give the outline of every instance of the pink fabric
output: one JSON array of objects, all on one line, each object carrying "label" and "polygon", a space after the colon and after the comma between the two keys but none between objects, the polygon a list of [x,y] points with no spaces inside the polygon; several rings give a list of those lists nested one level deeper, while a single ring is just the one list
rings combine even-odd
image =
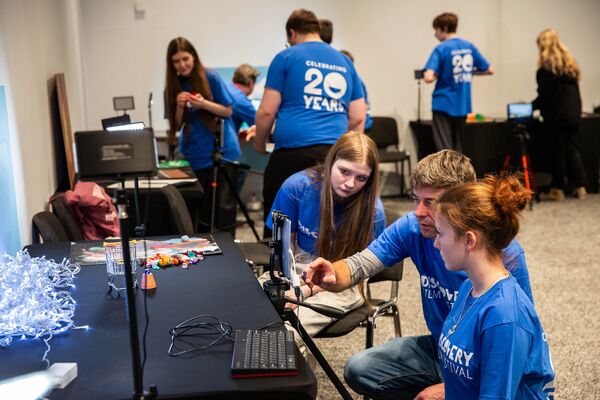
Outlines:
[{"label": "pink fabric", "polygon": [[116,208],[103,188],[97,184],[92,182],[77,182],[74,189],[65,192],[64,196],[66,202],[79,222],[81,226],[82,233],[85,240],[98,240],[103,239],[109,236],[120,236],[119,222]]}]

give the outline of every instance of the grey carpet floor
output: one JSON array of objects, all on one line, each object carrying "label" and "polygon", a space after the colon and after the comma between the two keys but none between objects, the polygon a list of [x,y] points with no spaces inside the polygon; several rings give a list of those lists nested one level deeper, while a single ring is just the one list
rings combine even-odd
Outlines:
[{"label": "grey carpet floor", "polygon": [[[556,374],[556,399],[600,399],[600,311],[600,195],[594,194],[584,201],[570,198],[560,203],[544,201],[534,204],[534,209],[525,211],[521,220],[521,230],[517,238],[525,249],[536,309],[540,317],[549,341],[552,359]],[[402,332],[404,336],[428,334],[423,318],[420,299],[419,277],[411,261],[406,259],[398,302],[401,316]],[[317,339],[316,343],[337,374],[341,377],[345,362],[353,354],[364,349],[365,333],[364,328],[359,328],[344,337],[329,339]],[[315,373],[319,382],[319,400],[340,399],[339,395],[321,368],[317,367]],[[382,318],[377,324],[374,344],[383,343],[394,336],[393,325],[391,318]],[[405,199],[394,200],[386,199],[383,203],[403,214],[411,210],[412,204]],[[372,284],[374,297],[389,295],[389,283]],[[244,241],[252,241],[253,237],[248,227],[240,227],[237,233],[237,238]],[[251,213],[258,225],[261,213]],[[355,398],[361,398],[353,392]]]}]

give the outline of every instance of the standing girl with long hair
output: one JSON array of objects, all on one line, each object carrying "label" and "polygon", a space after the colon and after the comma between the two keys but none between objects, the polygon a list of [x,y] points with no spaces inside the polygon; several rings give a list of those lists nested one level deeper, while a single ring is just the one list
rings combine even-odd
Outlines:
[{"label": "standing girl with long hair", "polygon": [[581,199],[586,198],[587,194],[585,186],[586,178],[582,160],[578,146],[578,137],[582,106],[578,82],[581,77],[579,66],[567,48],[560,40],[556,31],[552,29],[546,29],[540,33],[537,39],[537,45],[539,50],[538,69],[536,76],[538,87],[538,96],[533,102],[534,109],[539,109],[544,119],[544,126],[551,143],[553,164],[552,171],[552,181],[549,199],[561,201],[565,199],[565,177],[568,177],[568,185],[575,189],[575,195]]},{"label": "standing girl with long hair", "polygon": [[445,321],[438,342],[438,351],[445,389],[445,399],[545,399],[554,392],[554,373],[545,334],[532,302],[505,267],[502,258],[502,251],[519,231],[519,213],[531,198],[531,192],[523,187],[515,176],[505,177],[488,177],[479,182],[469,183],[451,188],[441,194],[437,201],[435,222],[437,233],[435,243],[449,271],[466,271],[468,278],[461,286],[455,303]]},{"label": "standing girl with long hair", "polygon": [[[168,138],[170,144],[174,144],[177,132],[181,132],[179,143],[180,149],[205,190],[204,203],[201,209],[201,220],[208,221],[207,210],[210,210],[210,197],[209,181],[212,171],[214,150],[221,150],[226,160],[237,160],[240,155],[240,148],[230,117],[232,113],[232,99],[225,85],[217,73],[203,66],[193,45],[186,38],[178,37],[169,42],[166,58],[166,86],[165,99],[169,123]],[[222,229],[233,230],[235,225],[236,204],[232,191],[237,189],[228,187],[223,180],[221,175],[224,171],[230,175],[232,184],[236,182],[235,173],[232,167],[220,168],[218,189],[217,198],[217,223]],[[224,119],[222,138],[222,143],[215,142],[215,134],[220,128],[219,119]],[[215,149],[215,144],[220,145],[221,149]]]},{"label": "standing girl with long hair", "polygon": [[[291,221],[292,240],[296,262],[305,265],[317,257],[324,257],[328,259],[340,259],[351,255],[363,249],[385,229],[385,216],[381,200],[377,197],[378,185],[378,154],[376,144],[366,134],[351,131],[341,136],[329,151],[323,164],[297,173],[287,179],[278,192],[271,210],[278,210],[289,216]],[[364,300],[360,288],[354,287],[339,293],[326,292],[315,285],[312,289],[305,284],[302,289],[307,302],[324,304],[349,311],[361,305]],[[312,337],[334,320],[330,317],[324,316],[309,309],[303,309],[300,315],[301,322]],[[267,225],[272,229],[272,221],[267,217]]]}]

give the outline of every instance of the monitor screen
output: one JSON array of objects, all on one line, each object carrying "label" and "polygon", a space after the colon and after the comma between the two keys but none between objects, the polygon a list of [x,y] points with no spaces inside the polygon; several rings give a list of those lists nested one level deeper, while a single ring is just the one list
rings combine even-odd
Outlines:
[{"label": "monitor screen", "polygon": [[511,103],[507,105],[507,113],[509,121],[526,121],[532,118],[533,112],[532,103]]},{"label": "monitor screen", "polygon": [[147,128],[142,130],[132,131],[120,131],[108,133],[104,131],[87,131],[75,133],[75,149],[79,175],[82,179],[103,177],[120,179],[127,177],[135,177],[153,175],[157,172],[157,158],[154,134],[152,129]]}]

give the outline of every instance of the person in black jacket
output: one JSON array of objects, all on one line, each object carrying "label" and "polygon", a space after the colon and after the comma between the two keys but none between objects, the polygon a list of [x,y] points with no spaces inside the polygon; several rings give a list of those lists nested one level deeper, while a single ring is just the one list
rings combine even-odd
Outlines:
[{"label": "person in black jacket", "polygon": [[533,109],[539,109],[543,118],[545,131],[551,141],[551,146],[554,165],[552,169],[552,183],[548,199],[560,201],[564,200],[565,177],[568,177],[568,184],[575,189],[576,196],[583,200],[587,195],[585,184],[585,172],[578,146],[578,134],[581,115],[581,100],[578,83],[581,76],[579,66],[569,51],[560,40],[556,31],[552,29],[546,29],[539,34],[537,41],[539,52],[538,70],[536,78],[538,86],[538,96],[533,102]]}]

